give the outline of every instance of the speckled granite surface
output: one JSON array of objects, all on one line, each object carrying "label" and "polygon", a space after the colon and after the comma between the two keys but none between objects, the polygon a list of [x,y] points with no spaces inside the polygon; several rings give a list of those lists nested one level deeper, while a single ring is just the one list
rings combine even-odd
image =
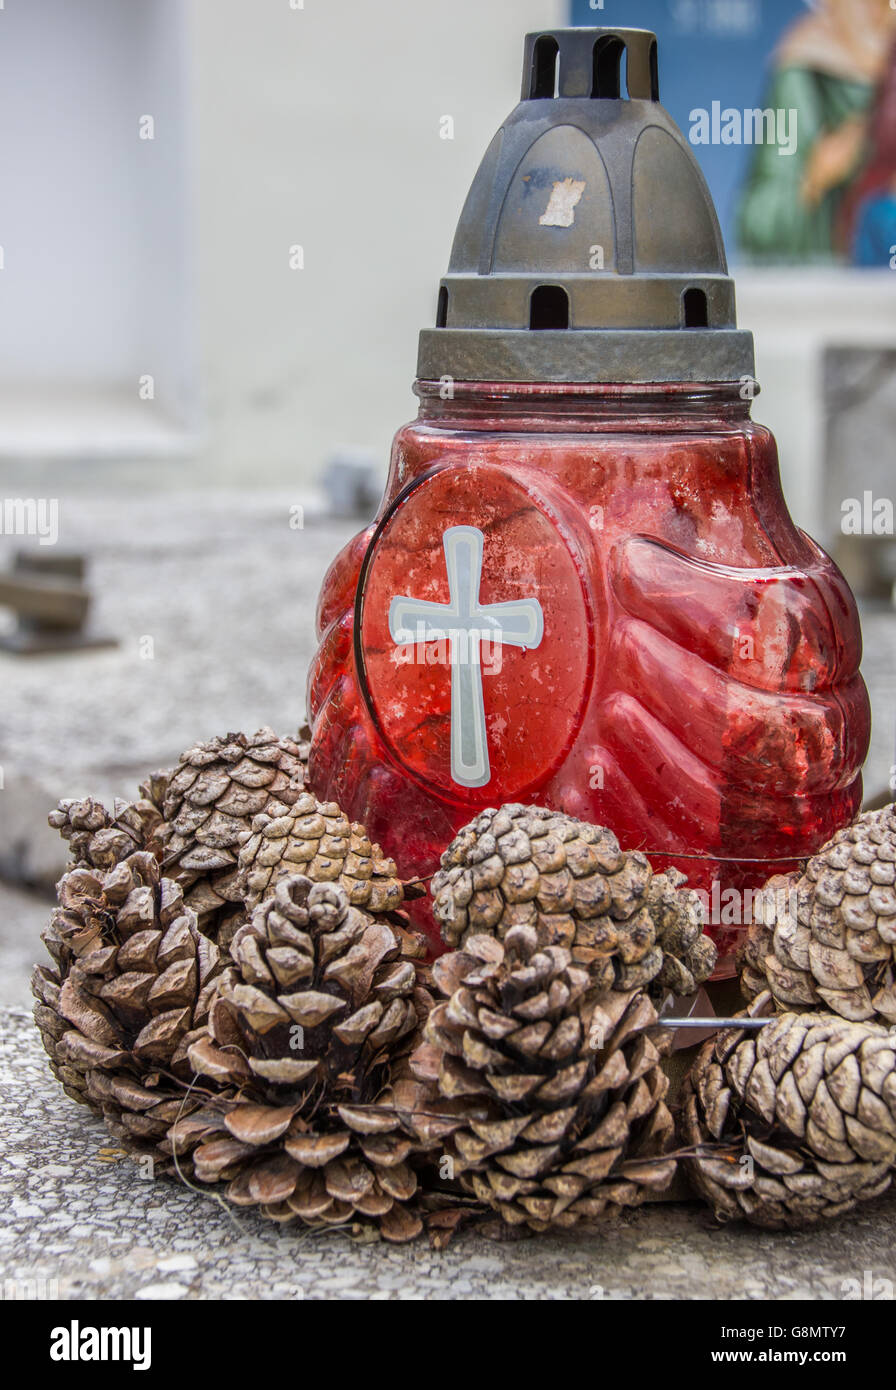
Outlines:
[{"label": "speckled granite surface", "polygon": [[131,1161],[118,1155],[102,1124],[66,1098],[48,1071],[38,1037],[26,1010],[0,1010],[0,1091],[2,1114],[0,1174],[0,1279],[7,1294],[72,1299],[551,1299],[841,1299],[845,1279],[862,1279],[865,1270],[896,1284],[896,1197],[876,1203],[823,1230],[781,1236],[742,1228],[716,1228],[699,1205],[656,1205],[636,1211],[597,1233],[576,1233],[505,1243],[462,1234],[444,1253],[433,1253],[424,1241],[403,1247],[357,1242],[343,1232],[304,1235],[273,1227],[247,1212],[228,1214],[214,1199],[164,1180],[148,1181]]}]

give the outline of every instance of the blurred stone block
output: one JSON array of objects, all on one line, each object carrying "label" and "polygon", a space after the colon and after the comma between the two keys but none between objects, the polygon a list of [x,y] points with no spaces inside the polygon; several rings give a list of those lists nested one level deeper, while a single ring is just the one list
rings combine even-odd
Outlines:
[{"label": "blurred stone block", "polygon": [[0,880],[55,899],[55,886],[69,865],[70,855],[69,845],[46,821],[61,797],[74,798],[91,795],[111,808],[117,796],[130,800],[137,795],[137,786],[150,768],[141,766],[108,768],[100,766],[75,774],[63,769],[54,777],[50,772],[25,772],[12,765],[3,768],[3,786],[0,790]]},{"label": "blurred stone block", "polygon": [[53,895],[55,885],[64,871],[69,857],[68,845],[46,821],[63,793],[34,778],[6,773],[0,799],[0,879],[36,890],[47,895]]},{"label": "blurred stone block", "polygon": [[375,513],[383,492],[383,472],[379,458],[372,450],[347,448],[338,451],[328,461],[321,481],[329,513],[334,516],[368,519]]},{"label": "blurred stone block", "polygon": [[28,551],[18,553],[14,558],[12,570],[0,575],[0,606],[11,608],[17,614],[17,624],[10,632],[0,635],[0,648],[20,654],[32,654],[114,646],[115,640],[84,631],[90,603],[90,594],[84,582],[86,563],[83,556]]}]

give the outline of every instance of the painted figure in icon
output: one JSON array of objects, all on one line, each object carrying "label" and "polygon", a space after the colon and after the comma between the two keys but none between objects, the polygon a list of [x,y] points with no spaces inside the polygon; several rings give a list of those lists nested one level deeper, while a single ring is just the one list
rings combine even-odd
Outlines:
[{"label": "painted figure in icon", "polygon": [[845,260],[864,265],[889,265],[889,246],[896,241],[896,12],[880,0],[819,0],[811,12],[787,29],[774,54],[774,69],[762,106],[798,110],[798,147],[794,157],[783,159],[773,144],[757,146],[738,212],[738,238],[743,253],[756,262],[804,264]]}]

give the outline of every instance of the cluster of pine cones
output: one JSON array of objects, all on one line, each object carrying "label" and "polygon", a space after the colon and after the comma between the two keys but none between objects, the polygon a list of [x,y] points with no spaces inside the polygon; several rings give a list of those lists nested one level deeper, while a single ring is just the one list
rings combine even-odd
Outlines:
[{"label": "cluster of pine cones", "polygon": [[611,832],[544,808],[510,805],[481,813],[450,844],[429,887],[448,952],[433,964],[404,907],[423,887],[401,882],[394,863],[331,803],[319,803],[306,785],[307,730],[290,740],[264,728],[252,737],[233,733],[187,750],[172,773],[150,777],[133,803],[62,802],[49,819],[70,844],[72,858],[45,939],[53,963],[34,969],[35,1015],[53,1071],[69,1096],[100,1113],[121,1146],[173,1176],[279,1222],[374,1229],[387,1240],[406,1241],[426,1230],[437,1246],[469,1220],[540,1231],[596,1219],[667,1189],[680,1162],[720,1218],[791,1227],[836,1214],[887,1189],[896,1160],[896,1038],[891,1033],[896,915],[896,820],[891,811],[862,819],[834,839],[765,911],[745,944],[743,981],[754,1018],[779,1010],[767,1027],[728,1029],[699,1050],[673,1115],[664,1061],[672,1038],[658,1017],[669,999],[694,993],[716,965],[698,897],[675,870],[656,875],[642,853],[622,851]]}]

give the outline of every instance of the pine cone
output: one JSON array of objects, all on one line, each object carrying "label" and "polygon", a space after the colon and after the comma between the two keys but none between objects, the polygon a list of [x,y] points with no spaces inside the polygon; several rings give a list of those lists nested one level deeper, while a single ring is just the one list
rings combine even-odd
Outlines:
[{"label": "pine cone", "polygon": [[760,902],[759,920],[751,927],[742,951],[742,986],[748,1000],[769,987],[779,1007],[790,1009],[816,1009],[823,1005],[854,1022],[877,1019],[896,1023],[896,808],[889,806],[882,811],[863,814],[853,824],[838,832],[808,863],[803,876],[780,876],[769,881]]},{"label": "pine cone", "polygon": [[187,1046],[206,1020],[220,969],[218,950],[198,932],[195,915],[185,907],[180,887],[162,876],[157,860],[147,852],[136,852],[105,873],[85,868],[72,870],[59,882],[59,906],[43,936],[55,966],[36,966],[32,978],[36,1019],[52,1070],[69,1096],[103,1114],[113,1134],[133,1151],[150,1153],[166,1167],[168,1161],[155,1147],[179,1114],[188,1115],[199,1102],[186,1096],[192,1070],[187,1061]]},{"label": "pine cone", "polygon": [[433,909],[449,947],[464,946],[469,936],[489,931],[503,938],[513,925],[530,925],[537,930],[540,946],[563,946],[577,963],[588,965],[601,989],[626,991],[649,986],[656,998],[668,991],[690,994],[712,972],[716,957],[713,942],[702,934],[703,907],[697,894],[680,888],[685,880],[676,870],[655,877],[646,856],[638,852],[623,853],[613,832],[542,807],[512,804],[484,811],[461,831],[442,856],[442,866],[432,879]]},{"label": "pine cone", "polygon": [[690,1178],[721,1220],[743,1219],[767,1228],[799,1227],[838,1215],[888,1189],[896,1156],[896,1040],[881,1025],[847,1022],[828,1014],[782,1014],[755,1034],[731,1028],[703,1045],[686,1084],[683,1126],[685,1141],[702,1151],[687,1162]]},{"label": "pine cone", "polygon": [[239,889],[238,857],[240,845],[250,837],[252,820],[261,810],[282,816],[302,794],[311,732],[304,725],[297,740],[279,738],[267,727],[252,736],[232,734],[197,745],[183,754],[175,771],[154,773],[140,788],[141,799],[132,804],[117,800],[112,814],[94,798],[61,801],[48,820],[72,844],[72,866],[108,869],[137,850],[148,850],[160,860],[167,874],[184,887],[187,903],[197,914],[200,930],[224,947],[246,916]]},{"label": "pine cone", "polygon": [[189,1048],[191,1065],[221,1086],[239,1087],[239,1096],[213,1101],[185,1127],[175,1127],[169,1139],[181,1154],[191,1150],[195,1176],[205,1183],[227,1182],[226,1197],[237,1206],[256,1206],[276,1221],[300,1220],[310,1227],[362,1219],[374,1222],[388,1240],[409,1240],[423,1225],[408,1206],[417,1191],[417,1175],[408,1161],[415,1148],[413,1133],[401,1120],[421,1089],[412,1079],[396,1081],[395,1072],[432,1000],[418,984],[417,960],[425,953],[421,939],[353,907],[339,883],[314,884],[304,875],[280,879],[275,890],[232,939],[232,961],[211,1011],[208,1033]]},{"label": "pine cone", "polygon": [[446,1141],[462,1186],[509,1223],[540,1231],[599,1216],[608,1207],[638,1205],[649,1189],[665,1187],[673,1178],[674,1161],[660,1159],[674,1130],[664,1099],[669,1084],[659,1064],[659,1046],[648,1032],[658,1016],[649,1000],[639,991],[615,993],[599,1003],[590,972],[574,963],[568,950],[554,944],[543,947],[533,926],[513,925],[503,938],[468,934],[464,950],[440,957],[433,968],[433,977],[447,1001],[434,1007],[424,1028],[426,1042],[414,1053],[411,1066],[420,1078],[436,1086],[443,1101],[453,1105],[459,1121]]},{"label": "pine cone", "polygon": [[656,934],[656,943],[663,955],[663,963],[659,973],[651,983],[649,992],[657,997],[667,993],[677,996],[692,995],[701,983],[709,978],[716,966],[717,950],[711,938],[703,932],[704,907],[697,893],[687,888],[686,876],[673,867],[660,874],[653,874],[647,890],[646,903]]},{"label": "pine cone", "polygon": [[280,816],[302,795],[309,747],[300,730],[299,741],[277,737],[271,729],[263,728],[251,737],[241,733],[209,740],[185,752],[165,784],[161,810],[166,820],[164,868],[184,886],[186,903],[196,911],[201,930],[225,948],[235,929],[246,918],[239,888],[238,858],[241,845],[249,838],[252,818],[264,811]]},{"label": "pine cone", "polygon": [[269,896],[283,878],[302,873],[316,882],[340,882],[352,905],[373,913],[388,913],[398,908],[406,897],[393,860],[385,857],[379,845],[371,843],[362,824],[349,822],[336,803],[319,803],[313,795],[306,791],[287,809],[271,814],[260,813],[252,822],[252,832],[240,852],[240,884],[248,912]]},{"label": "pine cone", "polygon": [[62,800],[48,818],[49,825],[58,830],[70,846],[72,858],[70,867],[84,867],[106,871],[138,851],[147,850],[160,857],[163,849],[159,835],[164,824],[160,807],[149,795],[145,795],[134,804],[116,798],[112,814],[98,801],[92,798]]}]

